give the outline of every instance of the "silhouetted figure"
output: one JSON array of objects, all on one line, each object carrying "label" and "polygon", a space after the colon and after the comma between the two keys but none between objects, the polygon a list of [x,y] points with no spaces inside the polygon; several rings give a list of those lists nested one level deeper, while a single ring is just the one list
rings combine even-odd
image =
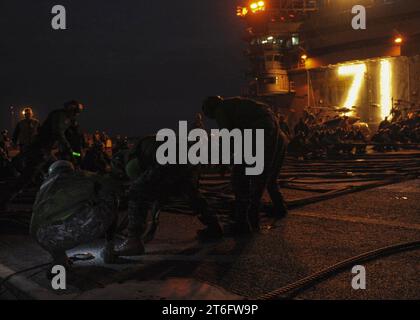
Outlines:
[{"label": "silhouetted figure", "polygon": [[33,142],[38,132],[40,124],[38,120],[33,117],[33,113],[32,108],[28,107],[23,110],[24,120],[19,121],[15,128],[13,135],[13,143],[17,146],[19,146],[21,152],[24,152],[27,147]]},{"label": "silhouetted figure", "polygon": [[221,97],[208,97],[203,104],[203,112],[208,118],[216,120],[220,128],[230,130],[237,129],[241,130],[250,129],[264,129],[264,168],[262,174],[254,176],[249,176],[245,174],[246,164],[236,164],[233,166],[232,183],[235,195],[235,206],[233,232],[248,234],[259,230],[259,212],[263,193],[266,188],[273,202],[274,210],[274,214],[278,217],[282,217],[287,214],[287,209],[283,197],[279,190],[277,180],[286,152],[287,139],[284,134],[279,128],[277,119],[268,105],[250,99],[239,97],[229,98],[225,99]]},{"label": "silhouetted figure", "polygon": [[49,114],[47,118],[40,128],[32,143],[26,147],[22,155],[24,166],[22,173],[18,180],[4,193],[0,197],[0,206],[4,206],[17,192],[21,191],[25,186],[35,182],[42,175],[42,171],[52,158],[52,151],[56,145],[58,145],[60,153],[65,158],[73,160],[72,149],[70,144],[66,137],[65,133],[71,125],[71,121],[80,114],[83,109],[83,105],[78,102],[73,100],[64,104],[64,108],[53,111]]}]

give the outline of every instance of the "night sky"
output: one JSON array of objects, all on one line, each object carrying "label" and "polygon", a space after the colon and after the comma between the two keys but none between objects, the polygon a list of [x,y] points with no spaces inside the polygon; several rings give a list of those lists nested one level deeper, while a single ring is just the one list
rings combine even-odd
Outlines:
[{"label": "night sky", "polygon": [[[65,1],[0,0],[0,75],[1,79],[0,112],[0,128],[10,127],[9,105],[18,106],[32,105],[39,119],[43,121],[49,111],[61,107],[63,102],[72,99],[78,99],[88,107],[79,119],[81,124],[88,132],[96,129],[105,130],[111,134],[120,133],[135,136],[151,133],[161,128],[175,128],[179,120],[192,120],[195,112],[200,111],[202,99],[208,95],[239,95],[244,82],[245,59],[243,55],[244,46],[241,39],[243,28],[242,22],[235,16],[235,1],[217,0],[126,0],[122,1],[80,0]],[[54,31],[51,27],[51,8],[57,4],[64,5],[67,10],[67,30]]]}]

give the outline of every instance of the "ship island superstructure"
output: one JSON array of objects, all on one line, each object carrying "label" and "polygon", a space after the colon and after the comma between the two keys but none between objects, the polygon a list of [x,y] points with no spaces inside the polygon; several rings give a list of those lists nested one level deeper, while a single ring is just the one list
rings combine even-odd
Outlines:
[{"label": "ship island superstructure", "polygon": [[[267,102],[279,112],[287,114],[292,123],[304,110],[310,110],[316,114],[325,109],[334,112],[341,110],[343,114],[356,116],[373,127],[390,114],[393,108],[400,108],[402,113],[420,108],[420,2],[411,0],[246,0],[238,2],[237,15],[245,21],[245,29],[243,37],[247,44],[246,54],[249,61],[249,68],[246,72],[249,82],[244,91],[245,95]],[[351,21],[360,13],[360,5],[366,11],[366,29],[355,29]]]}]

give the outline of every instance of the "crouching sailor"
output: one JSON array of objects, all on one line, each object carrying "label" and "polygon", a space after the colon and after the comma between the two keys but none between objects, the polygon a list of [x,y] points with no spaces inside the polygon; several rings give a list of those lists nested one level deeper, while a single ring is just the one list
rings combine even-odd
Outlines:
[{"label": "crouching sailor", "polygon": [[47,177],[43,183],[37,195],[33,209],[33,213],[31,221],[30,232],[42,248],[49,252],[53,259],[53,265],[61,265],[67,268],[71,267],[66,253],[67,250],[99,238],[105,234],[108,242],[102,253],[105,262],[112,262],[112,238],[117,217],[117,186],[112,179],[81,171],[76,172],[71,162],[61,160],[55,162],[50,166]]}]

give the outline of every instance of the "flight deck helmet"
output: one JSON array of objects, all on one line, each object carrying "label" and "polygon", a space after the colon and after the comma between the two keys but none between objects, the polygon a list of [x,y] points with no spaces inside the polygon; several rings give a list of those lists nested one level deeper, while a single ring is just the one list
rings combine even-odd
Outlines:
[{"label": "flight deck helmet", "polygon": [[75,171],[74,165],[70,162],[65,160],[60,160],[56,161],[52,164],[51,165],[48,170],[48,176],[51,177],[59,174],[66,173],[71,173]]}]

